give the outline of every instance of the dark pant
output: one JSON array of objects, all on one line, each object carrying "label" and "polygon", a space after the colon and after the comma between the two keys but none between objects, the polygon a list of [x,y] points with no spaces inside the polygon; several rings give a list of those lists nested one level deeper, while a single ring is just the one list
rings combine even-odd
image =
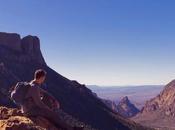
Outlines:
[{"label": "dark pant", "polygon": [[35,116],[39,116],[43,117],[47,119],[53,123],[59,128],[61,128],[65,130],[73,130],[73,129],[72,127],[61,120],[59,114],[51,110],[43,108],[39,108],[37,107],[30,110],[30,111],[26,113],[27,116],[31,116],[31,117]]}]

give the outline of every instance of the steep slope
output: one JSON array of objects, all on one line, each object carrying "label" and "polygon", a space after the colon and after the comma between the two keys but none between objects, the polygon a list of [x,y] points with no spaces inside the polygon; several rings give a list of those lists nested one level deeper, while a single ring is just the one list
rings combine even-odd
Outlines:
[{"label": "steep slope", "polygon": [[117,112],[117,106],[115,102],[111,100],[106,99],[102,99],[102,103],[103,102],[111,109],[116,112]]},{"label": "steep slope", "polygon": [[71,115],[75,118],[90,125],[94,128],[101,130],[132,130],[130,129],[137,130],[144,130],[144,128],[138,125],[131,121],[123,119],[121,116],[115,113],[110,109],[99,99],[84,85],[77,83],[79,82],[69,80],[56,72],[49,67],[47,65],[42,55],[40,48],[40,43],[39,39],[35,36],[28,36],[21,39],[18,34],[0,33],[0,63],[2,66],[0,73],[0,84],[1,82],[0,89],[4,96],[2,100],[2,97],[0,100],[3,105],[14,105],[9,102],[8,98],[4,99],[7,95],[8,89],[18,81],[29,81],[33,78],[33,74],[35,70],[41,68],[47,70],[47,78],[45,86],[47,86],[44,88],[48,91],[59,100],[61,104],[61,108],[67,113]]},{"label": "steep slope", "polygon": [[144,125],[151,126],[164,130],[167,129],[175,129],[175,123],[174,125],[175,119],[175,80],[172,81],[164,87],[164,90],[157,96],[146,103],[142,111],[132,119]]}]

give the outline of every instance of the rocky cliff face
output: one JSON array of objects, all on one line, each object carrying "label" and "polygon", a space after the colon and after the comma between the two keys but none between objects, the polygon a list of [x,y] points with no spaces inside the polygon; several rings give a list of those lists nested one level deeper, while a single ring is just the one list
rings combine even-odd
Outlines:
[{"label": "rocky cliff face", "polygon": [[86,124],[88,124],[94,128],[102,130],[115,130],[113,129],[122,130],[140,130],[140,129],[144,130],[145,128],[142,127],[129,120],[126,120],[116,113],[115,113],[110,109],[88,89],[85,85],[81,84],[76,81],[72,81],[64,77],[53,70],[49,67],[47,65],[45,62],[40,49],[40,44],[39,39],[35,36],[28,36],[21,39],[19,34],[0,33],[0,94],[2,94],[0,97],[0,104],[8,106],[13,106],[12,101],[11,103],[7,95],[8,89],[19,81],[30,81],[33,77],[33,75],[36,69],[43,69],[47,71],[47,77],[45,85],[45,89],[49,92],[59,100],[61,105],[61,109],[70,115]]},{"label": "rocky cliff face", "polygon": [[[34,36],[30,36],[30,35],[25,37],[21,39],[20,35],[19,34],[11,33],[0,33],[0,47],[1,45],[0,55],[9,60],[23,62],[36,62],[40,64],[45,65],[46,64],[43,57],[41,53],[40,46],[40,41],[38,37]],[[7,51],[8,50],[10,51]]]},{"label": "rocky cliff face", "polygon": [[175,80],[173,80],[165,86],[163,91],[158,95],[154,98],[149,101],[147,101],[144,107],[141,112],[132,119],[143,124],[144,125],[151,125],[155,127],[160,127],[163,129],[167,129],[165,128],[171,129],[175,127],[175,123],[174,125],[175,119]]},{"label": "rocky cliff face", "polygon": [[27,36],[21,39],[21,44],[22,52],[26,54],[27,55],[28,55],[34,60],[41,64],[45,64],[45,62],[40,50],[40,42],[39,38],[35,36],[29,36],[31,35]]},{"label": "rocky cliff face", "polygon": [[142,111],[143,113],[152,112],[159,110],[161,110],[162,109],[165,115],[174,117],[175,115],[175,108],[174,110],[175,106],[175,80],[172,81],[168,84],[167,84],[162,92],[156,97],[149,101],[147,101],[145,106],[143,110]]}]

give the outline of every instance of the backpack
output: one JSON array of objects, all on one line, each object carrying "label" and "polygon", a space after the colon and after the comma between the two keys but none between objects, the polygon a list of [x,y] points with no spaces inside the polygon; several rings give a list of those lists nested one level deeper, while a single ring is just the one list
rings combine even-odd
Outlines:
[{"label": "backpack", "polygon": [[31,85],[27,82],[18,82],[14,88],[10,95],[10,97],[13,101],[15,104],[19,105],[23,104],[26,98],[26,93],[27,95],[28,91],[31,87]]}]

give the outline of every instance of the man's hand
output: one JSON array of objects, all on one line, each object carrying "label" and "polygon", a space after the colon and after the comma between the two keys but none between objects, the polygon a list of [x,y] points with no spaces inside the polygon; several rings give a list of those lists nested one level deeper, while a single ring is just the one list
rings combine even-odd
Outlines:
[{"label": "man's hand", "polygon": [[53,103],[53,108],[56,109],[60,109],[60,103],[59,102],[55,100]]}]

